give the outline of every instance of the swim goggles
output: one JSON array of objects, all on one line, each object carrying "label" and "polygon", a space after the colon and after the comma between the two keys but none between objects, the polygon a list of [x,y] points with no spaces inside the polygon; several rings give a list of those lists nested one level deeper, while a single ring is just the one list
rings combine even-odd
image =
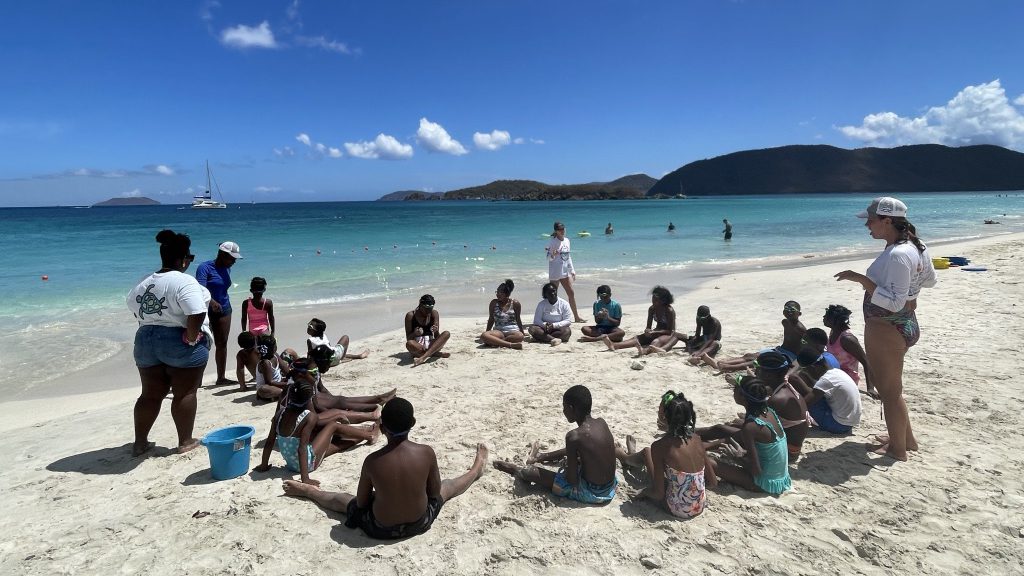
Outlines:
[{"label": "swim goggles", "polygon": [[669,403],[676,398],[677,394],[673,391],[670,390],[663,394],[661,398],[661,405],[665,407]]}]

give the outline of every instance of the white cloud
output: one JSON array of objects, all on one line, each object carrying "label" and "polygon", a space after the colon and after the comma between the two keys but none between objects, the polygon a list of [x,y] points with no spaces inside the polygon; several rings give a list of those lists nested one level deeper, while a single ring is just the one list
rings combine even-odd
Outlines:
[{"label": "white cloud", "polygon": [[220,3],[216,0],[207,0],[201,4],[199,16],[202,20],[208,22],[213,19],[213,10],[220,7]]},{"label": "white cloud", "polygon": [[521,137],[518,137],[513,140],[513,142],[514,144],[519,145],[523,144],[525,141],[525,139]]},{"label": "white cloud", "polygon": [[151,171],[156,174],[160,175],[169,176],[174,175],[175,173],[174,169],[162,164],[152,166],[147,166],[146,169]]},{"label": "white cloud", "polygon": [[1015,105],[1022,106],[1024,106],[1024,94],[1023,94],[1019,96],[1013,101]]},{"label": "white cloud", "polygon": [[[904,117],[892,112],[883,112],[867,115],[859,126],[840,126],[836,128],[847,137],[877,146],[894,146],[927,143],[936,143],[955,146],[985,144],[992,144],[1012,148],[1024,148],[1024,115],[1011,104],[998,80],[976,86],[967,86],[943,106],[933,107],[919,117]],[[1024,95],[1013,102],[1018,105],[1024,105]]]},{"label": "white cloud", "polygon": [[293,1],[286,10],[286,15],[288,20],[301,23],[299,20],[299,0],[293,0]]},{"label": "white cloud", "polygon": [[273,186],[258,186],[254,188],[254,192],[267,193],[278,192],[282,190],[282,188]]},{"label": "white cloud", "polygon": [[130,191],[122,193],[121,197],[137,197],[141,196],[141,190],[137,188]]},{"label": "white cloud", "polygon": [[529,141],[534,144],[543,145],[545,144],[545,140],[539,139],[530,138]]},{"label": "white cloud", "polygon": [[349,48],[347,44],[338,41],[330,40],[323,36],[312,37],[300,36],[296,36],[295,40],[297,44],[307,47],[319,48],[324,50],[342,54],[352,54],[353,50]]},{"label": "white cloud", "polygon": [[347,153],[353,157],[365,159],[388,159],[395,160],[413,157],[413,146],[401,143],[392,136],[381,133],[377,136],[373,142],[364,141],[344,144]]},{"label": "white cloud", "polygon": [[274,155],[280,157],[290,157],[295,155],[295,151],[289,146],[285,146],[281,149],[275,148],[273,150]]},{"label": "white cloud", "polygon": [[457,156],[467,154],[468,152],[463,145],[451,137],[447,131],[439,124],[431,122],[424,117],[420,119],[420,124],[417,134],[417,138],[420,144],[430,152],[436,152],[449,154]]},{"label": "white cloud", "polygon": [[[299,133],[294,139],[308,147],[312,148],[312,152],[316,155],[321,156],[325,156],[333,158],[340,158],[344,155],[339,148],[331,147],[320,142],[314,142],[308,134],[304,133]],[[275,154],[279,156],[287,155],[282,152],[275,148]],[[294,154],[294,151],[285,146],[289,156]]]},{"label": "white cloud", "polygon": [[511,144],[511,137],[509,131],[497,130],[493,130],[490,134],[477,132],[473,134],[473,139],[474,143],[478,149],[494,151]]},{"label": "white cloud", "polygon": [[241,24],[232,28],[227,28],[222,31],[220,39],[221,43],[227,46],[240,49],[255,48],[266,48],[270,49],[277,48],[278,46],[268,22],[264,20],[259,26],[252,27]]}]

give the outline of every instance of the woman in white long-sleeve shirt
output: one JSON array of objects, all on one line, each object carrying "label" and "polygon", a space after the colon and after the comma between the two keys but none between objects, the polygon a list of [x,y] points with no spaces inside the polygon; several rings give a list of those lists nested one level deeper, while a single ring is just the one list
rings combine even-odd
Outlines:
[{"label": "woman in white long-sleeve shirt", "polygon": [[550,343],[553,347],[568,339],[571,335],[571,310],[568,302],[558,297],[557,283],[548,283],[543,286],[542,291],[543,298],[539,303],[535,311],[533,323],[529,328],[529,333],[535,342]]},{"label": "woman in white long-sleeve shirt", "polygon": [[576,305],[573,286],[576,276],[571,256],[571,243],[565,236],[565,227],[561,222],[555,221],[551,238],[545,249],[546,250],[549,267],[549,281],[555,284],[559,284],[564,288],[568,301],[575,322],[583,322]]},{"label": "woman in white long-sleeve shirt", "polygon": [[903,395],[902,376],[905,354],[919,339],[920,331],[916,315],[917,298],[921,288],[935,286],[936,278],[931,259],[926,247],[916,235],[916,229],[906,217],[908,207],[897,198],[879,197],[857,216],[866,219],[865,225],[873,238],[886,241],[886,247],[863,274],[847,270],[834,275],[839,280],[849,280],[861,284],[865,291],[863,306],[865,318],[865,351],[871,364],[873,381],[882,399],[888,435],[878,436],[879,446],[873,448],[876,452],[903,461],[907,460],[907,450],[916,451],[918,446],[910,424],[908,411]]}]

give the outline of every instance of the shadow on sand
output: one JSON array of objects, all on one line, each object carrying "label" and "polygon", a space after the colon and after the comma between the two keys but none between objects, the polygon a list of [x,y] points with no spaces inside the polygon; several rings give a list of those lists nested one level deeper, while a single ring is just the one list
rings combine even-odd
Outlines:
[{"label": "shadow on sand", "polygon": [[883,457],[870,458],[863,442],[851,439],[825,450],[805,453],[790,470],[793,481],[810,481],[831,486],[841,485],[853,477],[866,475],[873,469],[885,469],[892,465],[896,460]]},{"label": "shadow on sand", "polygon": [[164,457],[177,454],[176,449],[172,448],[154,447],[148,452],[138,457],[132,457],[132,443],[127,443],[121,446],[99,449],[65,457],[53,462],[46,466],[47,470],[54,472],[75,472],[83,474],[122,474],[133,470],[147,458],[156,457]]}]

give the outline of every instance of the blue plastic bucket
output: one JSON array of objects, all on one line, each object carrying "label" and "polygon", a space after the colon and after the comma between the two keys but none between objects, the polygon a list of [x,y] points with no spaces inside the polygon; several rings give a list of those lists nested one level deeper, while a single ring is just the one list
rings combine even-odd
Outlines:
[{"label": "blue plastic bucket", "polygon": [[238,477],[248,472],[249,468],[251,445],[251,439],[255,431],[252,426],[244,425],[238,425],[217,429],[207,434],[202,440],[202,444],[207,447],[213,479],[222,480]]}]

